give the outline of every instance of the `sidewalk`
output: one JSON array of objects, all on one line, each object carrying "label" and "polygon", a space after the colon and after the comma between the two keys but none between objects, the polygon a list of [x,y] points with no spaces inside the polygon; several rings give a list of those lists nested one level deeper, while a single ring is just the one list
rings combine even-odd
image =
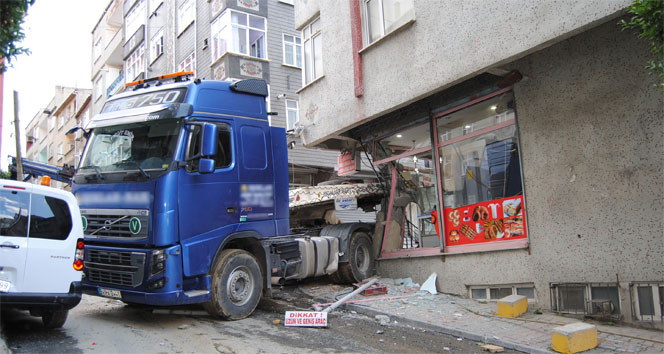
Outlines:
[{"label": "sidewalk", "polygon": [[[419,285],[409,285],[407,281],[387,278],[378,280],[380,284],[388,287],[387,295],[371,296],[357,295],[344,305],[345,309],[371,316],[386,315],[390,317],[390,322],[437,331],[460,337],[530,353],[553,353],[550,349],[553,327],[580,321],[573,318],[562,317],[552,313],[534,314],[532,308],[518,319],[510,319],[493,316],[497,306],[496,302],[484,303],[469,299],[442,294],[432,295],[426,292],[418,291]],[[598,348],[583,353],[591,354],[606,353],[664,353],[664,332],[621,326],[608,326],[594,323],[598,330]],[[300,289],[308,295],[324,303],[334,302],[337,295],[347,293],[350,289],[344,286],[315,282],[300,285]]]}]

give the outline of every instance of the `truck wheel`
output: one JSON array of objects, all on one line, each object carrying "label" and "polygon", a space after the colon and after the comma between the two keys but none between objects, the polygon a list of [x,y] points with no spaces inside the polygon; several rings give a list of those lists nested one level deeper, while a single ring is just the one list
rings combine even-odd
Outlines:
[{"label": "truck wheel", "polygon": [[365,232],[355,232],[351,237],[348,250],[349,254],[349,263],[340,264],[337,272],[330,275],[333,282],[340,283],[352,283],[359,282],[368,278],[373,275],[374,267],[374,259],[373,250],[370,239]]},{"label": "truck wheel", "polygon": [[263,283],[260,268],[255,257],[246,251],[237,249],[228,249],[222,251],[211,272],[211,300],[203,305],[212,316],[225,319],[236,320],[247,317],[253,312],[260,300],[262,293]]},{"label": "truck wheel", "polygon": [[68,310],[43,310],[41,315],[43,324],[45,328],[51,329],[56,328],[61,328],[66,321],[68,314]]}]

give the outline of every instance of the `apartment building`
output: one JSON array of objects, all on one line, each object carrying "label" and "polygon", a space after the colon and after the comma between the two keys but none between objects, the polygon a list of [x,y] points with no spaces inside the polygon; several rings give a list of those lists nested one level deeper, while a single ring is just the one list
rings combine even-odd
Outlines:
[{"label": "apartment building", "polygon": [[[76,167],[79,161],[85,142],[81,134],[64,135],[67,131],[75,126],[85,125],[89,121],[91,114],[91,90],[79,88],[56,86],[53,98],[29,122],[26,129],[26,158],[30,160],[57,166],[62,166],[66,165]],[[52,186],[64,189],[66,185],[60,182],[53,181]]]},{"label": "apartment building", "polygon": [[[410,277],[422,282],[432,273],[438,273],[438,290],[490,302],[510,294],[526,295],[532,307],[568,313],[615,318],[661,328],[664,321],[664,246],[662,242],[664,181],[663,94],[653,87],[656,78],[643,68],[650,55],[648,43],[618,26],[629,0],[547,1],[525,2],[514,1],[362,0],[337,1],[295,0],[295,25],[301,32],[305,78],[299,103],[305,145],[345,151],[368,151],[391,193],[383,202],[374,241],[380,275],[397,278]],[[441,216],[431,222],[426,214]]]},{"label": "apartment building", "polygon": [[299,137],[299,100],[297,92],[302,86],[302,39],[294,27],[294,7],[291,1],[275,0],[113,0],[93,30],[93,112],[99,112],[105,99],[123,90],[125,83],[180,71],[193,71],[196,77],[203,79],[232,80],[255,78],[266,80],[269,84],[268,111],[277,113],[270,116],[272,125],[286,127],[289,131],[289,151],[290,181],[292,186],[311,185],[334,178],[338,152],[304,148]]}]

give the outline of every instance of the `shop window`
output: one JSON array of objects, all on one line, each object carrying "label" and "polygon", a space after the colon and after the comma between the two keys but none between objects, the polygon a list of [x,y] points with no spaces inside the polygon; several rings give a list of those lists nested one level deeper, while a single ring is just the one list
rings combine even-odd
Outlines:
[{"label": "shop window", "polygon": [[428,252],[440,254],[440,241],[436,224],[432,216],[437,208],[437,197],[434,166],[431,145],[430,125],[426,123],[400,131],[377,141],[374,147],[374,164],[380,167],[385,174],[391,174],[390,187],[395,192],[390,194],[389,203],[386,213],[387,222],[384,231],[382,257],[397,256],[401,253],[415,254],[412,250],[423,249],[423,253],[415,253],[424,255]]},{"label": "shop window", "polygon": [[630,285],[630,294],[632,298],[632,304],[635,318],[642,321],[664,321],[664,283],[635,283]]},{"label": "shop window", "polygon": [[437,117],[437,133],[438,161],[441,178],[446,253],[501,248],[511,248],[526,247],[527,241],[523,192],[514,102],[512,93],[505,90],[487,98],[477,100],[475,104]]}]

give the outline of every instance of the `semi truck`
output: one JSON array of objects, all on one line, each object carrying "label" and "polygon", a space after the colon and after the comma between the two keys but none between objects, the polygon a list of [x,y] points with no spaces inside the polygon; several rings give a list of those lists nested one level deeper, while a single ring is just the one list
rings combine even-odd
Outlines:
[{"label": "semi truck", "polygon": [[84,258],[82,286],[84,293],[118,299],[126,303],[159,306],[201,304],[214,317],[235,320],[251,315],[262,296],[271,296],[272,285],[326,274],[341,282],[358,282],[372,275],[374,258],[371,240],[373,225],[365,223],[326,225],[291,232],[286,131],[270,125],[266,109],[267,85],[263,80],[253,79],[235,81],[201,80],[186,72],[167,75],[127,84],[127,90],[108,99],[87,127],[74,127],[67,134],[82,133],[87,137],[86,146],[70,186],[80,206],[84,230]]}]

